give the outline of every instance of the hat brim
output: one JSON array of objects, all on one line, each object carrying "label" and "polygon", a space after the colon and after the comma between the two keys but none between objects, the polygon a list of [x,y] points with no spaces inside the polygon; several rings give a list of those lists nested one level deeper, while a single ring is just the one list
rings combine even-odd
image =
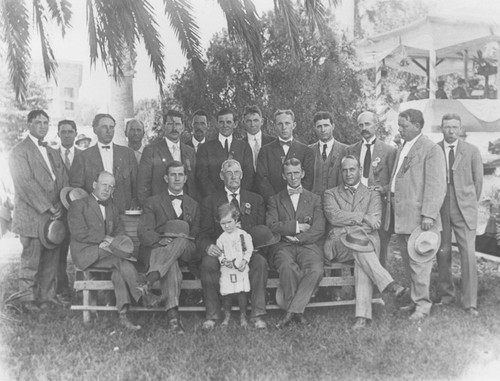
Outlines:
[{"label": "hat brim", "polygon": [[[48,214],[44,214],[40,220],[38,226],[38,237],[42,245],[43,246],[48,249],[53,249],[60,245],[64,240],[66,234],[66,230],[63,222],[58,220],[51,220]],[[50,223],[54,223],[58,223],[60,229],[64,229],[64,234],[62,234],[62,239],[58,242],[53,242],[47,238],[47,229]]]},{"label": "hat brim", "polygon": [[183,238],[191,240],[194,240],[194,237],[189,236],[183,233],[174,233],[164,232],[166,233],[162,233],[161,236],[163,238]]},{"label": "hat brim", "polygon": [[430,261],[435,257],[440,247],[441,243],[441,235],[439,229],[434,225],[429,231],[434,232],[438,237],[438,242],[435,249],[429,254],[424,255],[418,254],[415,250],[415,241],[423,231],[419,225],[411,234],[408,240],[407,249],[409,256],[414,262],[423,263]]},{"label": "hat brim", "polygon": [[280,284],[276,290],[276,294],[275,296],[277,305],[283,310],[287,310],[287,306],[285,304],[284,296],[284,292]]},{"label": "hat brim", "polygon": [[347,233],[345,233],[341,235],[340,239],[344,246],[352,250],[359,252],[371,252],[375,251],[375,250],[371,241],[369,241],[369,245],[365,246],[363,246],[347,241]]},{"label": "hat brim", "polygon": [[281,235],[278,233],[272,233],[272,239],[264,244],[254,247],[254,249],[258,249],[274,245],[281,241]]}]

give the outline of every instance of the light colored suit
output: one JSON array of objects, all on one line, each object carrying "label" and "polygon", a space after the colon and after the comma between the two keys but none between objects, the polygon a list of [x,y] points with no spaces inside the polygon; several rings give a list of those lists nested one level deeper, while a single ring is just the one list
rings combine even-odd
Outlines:
[{"label": "light colored suit", "polygon": [[[14,208],[12,227],[13,232],[20,235],[23,248],[21,256],[19,290],[25,293],[21,301],[46,300],[55,297],[57,268],[59,257],[59,247],[49,250],[42,246],[38,237],[38,226],[43,216],[49,213],[49,209],[55,206],[62,208],[59,198],[59,194],[62,188],[68,185],[68,178],[64,164],[58,152],[50,147],[45,147],[51,166],[50,170],[37,146],[33,142],[29,136],[12,149],[9,159],[9,165],[15,191]],[[55,181],[52,177],[51,169],[55,176]]]},{"label": "light colored suit", "polygon": [[[323,277],[323,252],[316,242],[323,237],[325,229],[325,219],[323,214],[321,197],[305,189],[299,198],[296,212],[286,188],[270,198],[266,215],[266,223],[272,231],[278,233],[283,237],[288,235],[298,237],[299,243],[289,243],[284,238],[277,244],[273,248],[270,261],[280,274],[280,285],[283,289],[284,299],[288,313],[303,313],[314,291]],[[309,223],[312,227],[307,231],[296,234],[297,223]]]},{"label": "light colored suit", "polygon": [[[395,231],[398,235],[398,242],[407,274],[411,281],[411,298],[416,307],[416,311],[425,314],[429,314],[432,305],[429,294],[430,278],[433,262],[418,263],[409,258],[407,247],[407,242],[411,233],[421,224],[423,217],[428,217],[433,219],[436,226],[441,230],[440,210],[446,193],[446,168],[445,159],[442,149],[425,136],[421,135],[412,147],[397,174],[396,172],[401,149],[399,150],[388,188],[395,177],[395,188],[394,197],[390,197],[389,207],[394,209],[394,223]],[[385,223],[387,228],[389,223],[388,218]]]},{"label": "light colored suit", "polygon": [[[478,149],[469,143],[457,140],[455,146],[455,160],[452,168],[453,174],[453,182],[448,181],[447,193],[441,211],[441,217],[443,226],[441,248],[438,254],[439,283],[438,292],[443,301],[451,301],[455,295],[451,269],[452,252],[451,243],[452,229],[455,234],[461,258],[462,282],[461,281],[462,301],[464,308],[477,308],[477,292],[478,284],[475,251],[475,244],[478,201],[481,194],[483,178],[483,169],[482,160]],[[438,145],[444,150],[444,144],[442,140]],[[445,152],[446,156],[450,152]]]},{"label": "light colored suit", "polygon": [[[324,192],[323,202],[325,216],[330,226],[324,247],[325,257],[336,262],[355,261],[355,268],[356,316],[371,319],[372,315],[371,301],[373,293],[373,282],[381,292],[393,281],[391,275],[382,266],[377,257],[379,250],[379,241],[378,232],[372,230],[370,226],[363,222],[363,217],[367,214],[381,219],[382,209],[379,193],[375,191],[371,191],[360,182],[355,193],[345,189],[344,184]],[[356,227],[362,227],[367,234],[373,246],[373,251],[360,253],[346,247],[339,238],[351,231]]]},{"label": "light colored suit", "polygon": [[[134,154],[134,151],[127,147],[113,144],[113,174],[115,177],[115,189],[113,193],[113,202],[120,213],[137,205],[137,161]],[[97,175],[104,170],[103,163],[98,146],[96,145],[90,147],[74,158],[70,171],[70,186],[82,188],[90,194],[93,190],[93,184]]]},{"label": "light colored suit", "polygon": [[[338,185],[342,184],[341,161],[343,157],[347,154],[347,150],[348,146],[336,140],[335,140],[331,150],[325,162],[323,162],[322,155],[322,147],[320,150],[320,145],[324,143],[314,143],[308,146],[313,150],[314,156],[314,179],[312,192],[318,195],[323,196],[324,191],[335,187]],[[322,169],[323,166],[327,166],[325,173]]]}]

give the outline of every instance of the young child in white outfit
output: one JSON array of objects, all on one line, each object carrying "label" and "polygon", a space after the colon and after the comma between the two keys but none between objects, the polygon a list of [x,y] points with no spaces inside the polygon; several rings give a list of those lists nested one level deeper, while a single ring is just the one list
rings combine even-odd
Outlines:
[{"label": "young child in white outfit", "polygon": [[221,325],[228,326],[231,316],[231,309],[234,297],[237,298],[240,310],[240,324],[243,328],[247,326],[246,312],[247,306],[247,294],[250,290],[250,285],[248,273],[250,269],[248,265],[253,251],[253,245],[251,236],[246,232],[237,226],[240,216],[239,210],[231,203],[221,205],[218,209],[218,220],[221,226],[224,231],[216,241],[217,246],[223,251],[223,255],[218,258],[221,264],[220,291],[223,298],[223,304],[225,312],[225,317]]}]

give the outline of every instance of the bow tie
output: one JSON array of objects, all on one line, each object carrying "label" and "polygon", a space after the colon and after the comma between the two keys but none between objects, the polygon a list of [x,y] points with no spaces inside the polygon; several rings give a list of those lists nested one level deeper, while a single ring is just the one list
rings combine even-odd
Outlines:
[{"label": "bow tie", "polygon": [[287,141],[281,141],[280,139],[280,142],[281,146],[285,146],[286,145],[290,147],[292,142],[291,140]]},{"label": "bow tie", "polygon": [[102,200],[97,200],[97,202],[100,206],[101,205],[105,207],[108,206],[109,202],[109,199],[108,199],[104,201]]},{"label": "bow tie", "polygon": [[111,148],[108,144],[107,146],[103,146],[100,148],[108,150]]},{"label": "bow tie", "polygon": [[40,146],[47,147],[48,145],[48,143],[42,140],[38,140],[38,145]]},{"label": "bow tie", "polygon": [[296,188],[288,188],[288,193],[291,197],[291,195],[302,194],[303,192],[303,188],[304,187],[300,186]]},{"label": "bow tie", "polygon": [[352,186],[345,185],[344,188],[349,191],[353,194],[356,192],[356,187]]},{"label": "bow tie", "polygon": [[171,200],[172,200],[172,201],[177,199],[182,201],[183,197],[183,195],[181,194],[179,195],[169,195]]}]

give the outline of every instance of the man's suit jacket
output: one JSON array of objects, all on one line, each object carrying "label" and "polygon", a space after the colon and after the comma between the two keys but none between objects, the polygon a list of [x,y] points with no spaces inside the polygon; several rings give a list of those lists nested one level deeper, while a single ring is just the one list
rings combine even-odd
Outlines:
[{"label": "man's suit jacket", "polygon": [[254,177],[254,169],[253,164],[252,151],[248,143],[241,140],[237,140],[233,135],[231,145],[229,149],[229,157],[226,153],[218,138],[206,142],[200,146],[196,154],[197,160],[196,174],[201,190],[202,197],[205,197],[215,192],[224,190],[224,183],[220,178],[221,166],[224,161],[230,158],[238,161],[242,167],[243,176],[241,184],[241,188],[248,190],[252,188]]},{"label": "man's suit jacket", "polygon": [[[134,151],[127,147],[113,144],[113,174],[115,177],[115,187],[113,195],[113,202],[118,209],[120,213],[137,205],[137,161],[134,154]],[[90,147],[74,158],[70,171],[70,185],[73,187],[79,187],[84,189],[90,194],[93,190],[93,183],[97,175],[104,170],[102,159],[97,145]]]},{"label": "man's suit jacket", "polygon": [[326,160],[326,165],[328,165],[328,171],[326,179],[326,185],[325,183],[322,172],[317,164],[318,163],[323,161],[322,156],[322,150],[317,142],[308,146],[313,150],[314,156],[314,181],[312,191],[316,194],[322,196],[325,190],[333,188],[342,183],[341,160],[346,154],[348,146],[336,140],[335,140],[331,151]]},{"label": "man's suit jacket", "polygon": [[[424,135],[421,135],[413,145],[405,159],[398,173],[396,173],[397,165],[402,147],[398,152],[390,182],[395,176],[394,208],[394,218],[395,234],[411,234],[416,227],[421,225],[422,216],[434,219],[436,227],[441,230],[440,210],[446,194],[446,165],[443,150]],[[389,218],[385,222],[386,231],[389,225]],[[390,201],[387,208],[391,207]],[[389,209],[386,215],[390,215]]]},{"label": "man's suit jacket", "polygon": [[[150,247],[154,247],[162,239],[161,234],[164,233],[165,225],[168,221],[177,219],[168,191],[166,191],[151,197],[146,200],[143,205],[143,211],[139,222],[137,231],[141,246]],[[190,236],[197,237],[200,227],[200,215],[199,204],[189,196],[184,193],[182,203],[182,220],[186,221],[190,227]]]},{"label": "man's suit jacket", "polygon": [[62,188],[68,185],[68,176],[59,152],[49,147],[46,148],[48,157],[52,165],[52,170],[56,178],[54,181],[43,157],[38,148],[28,136],[13,148],[10,154],[9,165],[15,190],[14,209],[12,227],[13,232],[25,237],[38,237],[38,226],[43,214],[48,212],[51,207],[58,205],[62,207],[59,200],[59,194]]},{"label": "man's suit jacket", "polygon": [[105,222],[100,208],[94,196],[92,194],[82,199],[73,201],[70,206],[68,213],[68,223],[71,235],[70,248],[72,259],[75,264],[78,268],[84,270],[98,260],[99,244],[104,241],[106,235],[113,237],[120,235],[125,235],[125,229],[116,206],[111,202],[105,207],[106,217]]},{"label": "man's suit jacket", "polygon": [[[394,165],[396,159],[397,149],[394,147],[384,142],[377,138],[371,150],[371,156],[372,160],[371,162],[368,180],[368,186],[380,185],[384,187],[389,184]],[[361,149],[364,142],[361,140],[347,148],[347,154],[357,156],[359,159],[361,155]],[[380,159],[376,167],[373,167],[373,163],[378,158]]]},{"label": "man's suit jacket", "polygon": [[[139,166],[137,185],[138,202],[142,205],[148,198],[168,191],[168,186],[164,179],[166,172],[166,167],[173,159],[165,139],[161,139],[145,147],[141,159]],[[198,196],[195,180],[196,157],[194,148],[190,147],[183,143],[180,143],[181,161],[185,165],[187,172],[187,180],[184,188],[186,193],[196,200]]]},{"label": "man's suit jacket", "polygon": [[[477,215],[478,201],[481,195],[483,179],[483,168],[482,159],[479,150],[473,145],[458,139],[455,150],[455,160],[452,168],[453,174],[453,184],[455,191],[456,197],[460,211],[470,230],[475,230],[477,223]],[[438,143],[444,152],[444,141]],[[444,155],[448,155],[447,151]]]},{"label": "man's suit jacket", "polygon": [[301,161],[305,175],[302,181],[303,187],[308,190],[312,189],[314,177],[314,155],[312,149],[294,138],[286,156],[278,139],[262,147],[258,156],[256,183],[260,194],[266,200],[286,188],[286,181],[282,176],[282,165],[287,159],[296,158]]},{"label": "man's suit jacket", "polygon": [[[287,189],[284,189],[269,199],[266,216],[266,224],[272,231],[278,233],[283,237],[287,235],[294,236],[300,240],[299,246],[303,246],[314,251],[323,258],[323,251],[316,243],[323,237],[325,230],[325,220],[322,207],[321,197],[309,191],[304,189],[298,200],[297,212],[295,211]],[[307,232],[296,233],[297,223],[309,223],[311,226]],[[289,246],[296,246],[296,244],[288,243],[282,238],[281,242],[276,245],[274,252]]]},{"label": "man's suit jacket", "polygon": [[[223,204],[229,202],[226,191],[222,191],[213,194],[204,199],[201,204],[201,230],[196,240],[197,247],[204,255],[208,246],[216,243],[217,238],[221,235],[223,231],[219,223],[216,218],[217,214],[217,209]],[[240,218],[241,228],[248,232],[253,226],[265,224],[265,207],[263,198],[259,195],[240,188]]]},{"label": "man's suit jacket", "polygon": [[377,251],[379,250],[379,239],[377,230],[373,230],[369,225],[363,222],[363,217],[367,214],[377,217],[381,220],[382,212],[382,206],[380,196],[377,191],[372,191],[360,183],[354,195],[342,185],[326,190],[323,197],[324,213],[329,224],[327,237],[325,241],[325,253],[327,257],[331,254],[336,241],[338,241],[342,235],[351,231],[355,227],[362,227],[369,237]]}]

